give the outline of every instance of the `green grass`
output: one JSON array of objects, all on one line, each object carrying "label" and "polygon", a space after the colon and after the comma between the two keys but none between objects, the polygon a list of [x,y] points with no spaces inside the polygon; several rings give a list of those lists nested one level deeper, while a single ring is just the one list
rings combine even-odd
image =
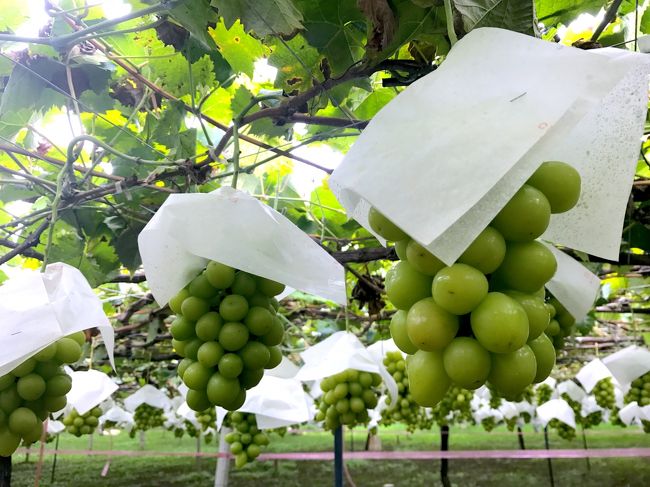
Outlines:
[{"label": "green grass", "polygon": [[[113,457],[107,477],[99,476],[106,462],[106,457],[75,455],[58,457],[55,482],[50,482],[53,456],[46,456],[42,486],[71,487],[92,487],[115,486],[144,487],[164,486],[175,487],[212,486],[216,460],[166,457]],[[488,460],[453,460],[449,462],[449,476],[453,486],[511,487],[549,485],[547,460]],[[591,459],[589,470],[584,459],[557,459],[552,461],[557,486],[650,486],[650,459],[638,458]],[[276,462],[256,462],[231,473],[230,487],[294,487],[332,485],[332,462],[301,461],[280,461]],[[439,485],[440,461],[376,461],[347,461],[350,474],[358,487]],[[454,450],[485,449],[518,449],[517,436],[501,427],[489,434],[477,427],[451,427],[450,448]],[[650,447],[650,436],[635,428],[622,429],[607,425],[587,432],[589,448],[624,447]],[[383,450],[438,450],[440,445],[438,429],[409,435],[398,426],[380,429]],[[267,452],[332,451],[332,434],[309,429],[298,435],[287,434],[283,439],[273,435]],[[146,434],[146,451],[196,452],[196,440],[188,437],[177,439],[170,432],[152,431]],[[23,453],[14,457],[13,487],[33,486],[37,452],[33,452],[27,464]],[[364,429],[346,433],[346,449],[362,450],[366,439]],[[130,439],[125,433],[113,438],[112,448],[118,450],[139,450],[139,439]],[[88,439],[62,435],[59,449],[87,449]],[[543,435],[527,427],[524,432],[527,449],[543,448]],[[551,448],[582,448],[580,435],[570,443],[550,434]],[[93,450],[111,449],[110,438],[94,436]],[[202,445],[202,451],[216,451],[216,444]]]}]

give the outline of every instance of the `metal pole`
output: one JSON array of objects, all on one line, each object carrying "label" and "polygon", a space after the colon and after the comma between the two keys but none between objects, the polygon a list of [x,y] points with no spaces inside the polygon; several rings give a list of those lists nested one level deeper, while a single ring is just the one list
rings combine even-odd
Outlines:
[{"label": "metal pole", "polygon": [[[444,487],[452,487],[448,475],[448,459],[444,457],[441,461],[441,466],[440,471],[441,481]],[[440,427],[441,443],[440,451],[449,451],[449,425],[444,425]]]},{"label": "metal pole", "polygon": [[334,431],[334,487],[344,487],[343,472],[343,437],[342,426],[338,426]]},{"label": "metal pole", "polygon": [[0,487],[11,487],[12,463],[11,456],[8,457],[0,456]]},{"label": "metal pole", "polygon": [[[585,450],[588,450],[588,448],[585,430],[584,426],[582,426],[582,430],[583,446]],[[589,471],[591,470],[590,461],[588,455],[585,459],[587,467],[587,470]]]},{"label": "metal pole", "polygon": [[[548,467],[549,477],[551,487],[555,487],[554,480],[552,464],[552,462],[551,457],[547,458],[547,463]],[[548,426],[544,426],[544,435],[545,447],[548,451],[550,449],[549,447],[548,430]]]},{"label": "metal pole", "polygon": [[518,440],[519,446],[521,450],[525,450],[526,449],[525,446],[523,432],[521,427],[519,426],[517,426],[517,430]]},{"label": "metal pole", "polygon": [[[214,487],[227,487],[229,474],[230,460],[227,456],[220,456],[217,461],[215,475]],[[229,445],[225,438],[227,434],[232,430],[224,426],[221,429],[219,436],[219,454],[225,454],[229,453]]]},{"label": "metal pole", "polygon": [[56,466],[57,465],[58,451],[60,437],[60,433],[56,435],[55,445],[55,449],[53,463],[51,473],[51,483],[54,483]]}]

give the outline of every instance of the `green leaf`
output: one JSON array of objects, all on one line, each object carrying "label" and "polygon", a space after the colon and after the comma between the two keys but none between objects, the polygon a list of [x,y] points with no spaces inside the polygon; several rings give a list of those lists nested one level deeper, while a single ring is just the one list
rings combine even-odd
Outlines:
[{"label": "green leaf", "polygon": [[370,93],[357,107],[354,112],[356,117],[363,120],[369,120],[382,108],[398,94],[394,90],[386,88],[380,88]]},{"label": "green leaf", "polygon": [[567,24],[581,13],[589,13],[593,14],[597,13],[606,2],[603,0],[535,0],[535,6],[538,20],[543,23],[546,27],[551,27],[560,23]]},{"label": "green leaf", "polygon": [[339,75],[355,63],[363,58],[365,52],[366,26],[365,18],[357,7],[356,2],[348,0],[330,0],[326,2],[318,0],[296,0],[296,5],[303,14],[305,30],[304,36],[310,44],[327,57],[333,76]]},{"label": "green leaf", "polygon": [[185,159],[194,156],[196,153],[197,129],[193,128],[179,133],[174,149],[174,157],[177,159]]},{"label": "green leaf", "polygon": [[208,33],[208,24],[216,22],[217,17],[208,0],[185,0],[179,5],[169,11],[170,16],[186,29],[193,37],[197,39],[204,48],[208,50],[212,50],[216,48],[214,41]]},{"label": "green leaf", "polygon": [[[176,96],[181,97],[188,94],[192,91],[192,87],[189,82],[189,71],[188,62],[181,54],[173,57],[154,58],[150,59],[148,65],[151,69],[150,78],[159,80],[158,84]],[[192,75],[195,87],[204,86],[213,86],[215,83],[215,77],[213,64],[210,56],[205,55],[196,62],[192,64]],[[173,48],[163,48],[154,51],[153,55],[163,55],[173,51]]]},{"label": "green leaf", "polygon": [[144,225],[139,225],[136,227],[130,227],[117,236],[113,241],[113,245],[117,253],[122,264],[131,272],[135,271],[142,263],[137,242],[137,238]]},{"label": "green leaf", "polygon": [[18,2],[14,0],[0,0],[0,12],[3,12],[0,16],[0,31],[9,31],[14,32],[16,28],[29,19],[30,15],[29,6],[28,2],[24,1]]},{"label": "green leaf", "polygon": [[455,11],[455,16],[459,14],[465,34],[476,28],[485,27],[496,27],[531,35],[535,35],[535,17],[533,0],[522,0],[518,1],[504,0],[451,0]]},{"label": "green leaf", "polygon": [[0,270],[0,285],[8,279],[8,277],[4,271]]},{"label": "green leaf", "polygon": [[649,34],[650,32],[650,8],[649,8],[647,9],[646,9],[641,18],[640,25],[640,31],[644,34]]},{"label": "green leaf", "polygon": [[269,65],[276,67],[277,71],[275,82],[275,86],[282,89],[289,94],[301,92],[306,90],[313,86],[313,82],[314,76],[318,81],[322,81],[322,72],[313,69],[318,65],[320,58],[320,54],[314,47],[310,46],[302,35],[297,35],[288,41],[284,41],[276,39],[271,42],[272,52],[268,60]]},{"label": "green leaf", "polygon": [[235,72],[243,73],[252,78],[254,70],[254,62],[264,56],[266,52],[262,43],[245,32],[241,23],[236,21],[228,30],[221,19],[215,29],[211,30],[212,35],[218,47],[221,54],[226,60]]},{"label": "green leaf", "polygon": [[227,27],[231,26],[239,19],[247,32],[253,30],[259,37],[265,37],[272,34],[277,35],[289,35],[302,28],[302,15],[291,0],[212,0],[212,5],[218,8],[219,13],[223,18]]},{"label": "green leaf", "polygon": [[438,7],[432,6],[422,7],[415,4],[410,0],[398,0],[393,2],[397,21],[397,27],[392,41],[384,50],[372,56],[373,61],[377,62],[387,58],[404,45],[422,36],[430,36],[436,34],[446,34],[447,30],[444,11],[444,7]]},{"label": "green leaf", "polygon": [[337,225],[343,225],[348,219],[345,213],[345,211],[331,191],[324,183],[324,185],[312,191],[310,199],[312,203],[311,208],[312,213],[318,220],[324,220],[326,224],[331,223]]}]

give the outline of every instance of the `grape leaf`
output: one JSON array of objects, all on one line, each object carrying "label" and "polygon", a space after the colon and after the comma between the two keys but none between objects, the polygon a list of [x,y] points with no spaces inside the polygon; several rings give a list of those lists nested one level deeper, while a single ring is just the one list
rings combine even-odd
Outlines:
[{"label": "grape leaf", "polygon": [[212,50],[216,48],[214,41],[208,33],[208,24],[216,22],[217,17],[208,0],[185,0],[179,5],[173,8],[169,12],[170,16],[186,29],[193,37],[197,39],[204,48],[208,50]]},{"label": "grape leaf", "polygon": [[443,7],[437,7],[433,6],[423,8],[414,4],[409,0],[398,0],[393,2],[396,14],[398,24],[393,40],[382,52],[377,55],[372,55],[372,59],[376,62],[385,59],[391,55],[402,46],[419,37],[446,33],[447,29]]},{"label": "grape leaf", "polygon": [[277,72],[275,82],[275,86],[282,89],[288,94],[301,92],[310,88],[313,84],[314,77],[320,81],[323,75],[317,70],[313,71],[311,68],[317,66],[320,58],[320,54],[314,47],[310,46],[302,35],[297,35],[289,41],[274,40],[271,44],[273,53],[269,56],[268,63],[277,68]]},{"label": "grape leaf", "polygon": [[260,37],[265,37],[272,34],[289,35],[302,28],[302,14],[295,6],[291,0],[212,0],[212,5],[218,8],[218,12],[222,16],[227,27],[231,27],[238,19],[243,25],[246,31],[252,31]]},{"label": "grape leaf", "polygon": [[357,107],[354,113],[359,119],[366,120],[370,119],[384,106],[396,96],[396,92],[394,90],[386,88],[377,89],[369,94]]},{"label": "grape leaf", "polygon": [[606,2],[603,0],[535,0],[535,6],[538,20],[548,27],[554,26],[560,23],[567,24],[581,13],[589,13],[593,14],[597,13]]},{"label": "grape leaf", "polygon": [[304,35],[308,42],[326,56],[332,69],[332,76],[339,75],[362,58],[365,52],[366,26],[365,18],[357,7],[355,2],[347,0],[332,0],[325,2],[317,0],[297,0],[296,4],[303,14],[303,23],[306,30]]},{"label": "grape leaf", "polygon": [[452,4],[455,10],[455,16],[459,16],[462,23],[463,32],[458,34],[463,35],[476,28],[485,27],[498,27],[530,35],[536,35],[534,5],[532,0],[521,1],[499,0],[452,0]]},{"label": "grape leaf", "polygon": [[14,0],[0,0],[0,12],[3,12],[0,16],[0,31],[13,31],[22,24],[29,19],[30,14],[28,2],[17,2]]},{"label": "grape leaf", "polygon": [[644,34],[650,34],[650,9],[646,9],[641,18],[640,25],[640,31]]},{"label": "grape leaf", "polygon": [[262,43],[245,32],[241,23],[236,21],[228,30],[223,21],[220,21],[211,32],[221,54],[226,60],[235,72],[243,73],[252,78],[254,70],[254,62],[258,59],[264,57],[266,50]]},{"label": "grape leaf", "polygon": [[131,272],[135,271],[142,263],[137,243],[137,238],[139,233],[144,227],[142,224],[137,226],[128,228],[116,237],[112,242],[122,264]]}]

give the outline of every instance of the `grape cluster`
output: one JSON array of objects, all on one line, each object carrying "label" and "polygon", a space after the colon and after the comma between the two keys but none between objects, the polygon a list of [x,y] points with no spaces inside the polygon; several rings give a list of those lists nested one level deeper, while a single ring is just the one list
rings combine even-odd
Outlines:
[{"label": "grape cluster", "polygon": [[178,374],[189,389],[186,400],[190,408],[196,411],[205,411],[208,407],[217,405],[229,410],[236,410],[244,404],[247,390],[258,384],[264,375],[264,369],[274,368],[281,362],[282,356],[279,346],[283,341],[284,327],[277,315],[278,303],[274,297],[284,291],[284,285],[268,279],[247,273],[217,262],[211,261],[204,270],[173,298],[169,301],[169,307],[178,315],[171,325],[172,343],[177,353],[184,358],[178,365]]},{"label": "grape cluster", "polygon": [[559,350],[563,348],[565,338],[571,335],[575,330],[575,319],[559,302],[556,298],[549,294],[549,300],[547,304],[548,308],[550,311],[551,320],[545,332],[552,340],[555,349]]},{"label": "grape cluster", "polygon": [[433,409],[433,417],[439,426],[455,424],[473,423],[474,421],[471,409],[471,403],[472,393],[452,384],[447,393],[443,398]]},{"label": "grape cluster", "polygon": [[648,420],[643,419],[641,420],[644,433],[650,433],[650,421]]},{"label": "grape cluster", "polygon": [[516,427],[518,422],[518,416],[514,416],[510,418],[504,418],[504,421],[508,430],[510,432],[514,431]]},{"label": "grape cluster", "polygon": [[535,394],[535,400],[537,405],[543,404],[551,400],[553,392],[553,389],[547,384],[541,384],[536,387]]},{"label": "grape cluster", "polygon": [[[410,355],[407,360],[411,393],[420,406],[432,407],[442,399],[452,383],[473,391],[488,381],[509,401],[531,384],[544,381],[555,364],[556,348],[562,344],[548,337],[556,333],[561,339],[565,331],[559,320],[572,327],[571,317],[562,307],[546,303],[544,287],[556,271],[557,264],[553,253],[536,239],[543,234],[549,223],[551,214],[569,211],[576,203],[580,194],[580,177],[577,171],[567,164],[559,162],[544,162],[479,235],[453,265],[447,266],[423,246],[411,238],[374,208],[369,209],[368,222],[377,234],[393,242],[400,260],[387,273],[385,284],[387,297],[398,310],[393,317],[390,326],[391,335],[399,348]],[[558,318],[551,329],[551,313]]]},{"label": "grape cluster", "polygon": [[196,427],[192,422],[188,420],[184,420],[183,424],[184,426],[184,431],[192,438],[196,438],[199,434],[199,432]]},{"label": "grape cluster", "polygon": [[615,395],[614,386],[611,377],[607,377],[597,382],[592,391],[595,397],[597,403],[601,408],[610,410],[614,409],[615,405]]},{"label": "grape cluster", "polygon": [[576,435],[576,430],[572,427],[561,421],[557,419],[552,419],[548,424],[549,428],[555,429],[560,437],[568,441],[570,441],[574,439]]},{"label": "grape cluster", "polygon": [[213,407],[211,407],[201,412],[195,412],[195,416],[201,427],[204,432],[210,428],[214,429],[216,426],[216,409]]},{"label": "grape cluster", "polygon": [[650,404],[650,371],[634,380],[631,384],[631,387],[624,399],[625,403],[629,403],[636,401],[641,408]]},{"label": "grape cluster", "polygon": [[62,421],[66,428],[66,432],[67,432],[77,437],[84,435],[92,435],[99,423],[99,418],[102,414],[102,411],[100,407],[96,407],[83,414],[79,414],[76,409],[73,408],[68,415],[64,417]]},{"label": "grape cluster", "polygon": [[391,406],[391,398],[386,397],[385,401],[388,406],[382,411],[382,424],[389,425],[400,422],[406,425],[407,431],[414,432],[417,428],[428,429],[432,426],[432,419],[426,413],[413,399],[409,391],[405,361],[400,351],[391,351],[386,354],[383,362],[387,370],[393,377],[397,384],[398,392],[398,396],[395,404]]},{"label": "grape cluster", "polygon": [[49,345],[5,375],[0,377],[0,456],[11,456],[22,440],[28,445],[40,439],[44,421],[48,418],[49,414],[63,409],[67,405],[66,394],[70,391],[72,384],[71,378],[64,371],[61,365],[76,363],[81,357],[85,336],[82,332],[78,332]]},{"label": "grape cluster", "polygon": [[612,425],[617,426],[623,427],[623,428],[627,427],[627,426],[621,419],[619,415],[620,411],[620,409],[615,406],[610,412],[609,421]]},{"label": "grape cluster", "polygon": [[226,435],[225,440],[229,443],[231,452],[235,458],[235,467],[240,468],[258,457],[264,447],[269,444],[269,436],[263,431],[258,429],[256,419],[254,414],[240,412],[231,412],[226,422],[234,429]]},{"label": "grape cluster", "polygon": [[131,431],[134,436],[135,431],[147,431],[147,430],[162,426],[166,420],[163,409],[155,407],[145,403],[142,403],[135,408],[134,415],[134,426]]},{"label": "grape cluster", "polygon": [[486,432],[491,432],[497,425],[495,418],[492,416],[484,418],[481,421],[481,425],[482,425]]},{"label": "grape cluster", "polygon": [[581,416],[580,423],[584,429],[588,429],[598,425],[602,422],[603,418],[602,411],[593,411],[585,416]]},{"label": "grape cluster", "polygon": [[324,422],[325,429],[333,430],[342,425],[353,427],[358,424],[366,424],[369,420],[368,409],[373,409],[377,406],[379,394],[377,388],[381,383],[381,379],[378,374],[360,371],[353,369],[348,369],[322,380],[320,384],[323,395],[320,399],[315,419]]}]

